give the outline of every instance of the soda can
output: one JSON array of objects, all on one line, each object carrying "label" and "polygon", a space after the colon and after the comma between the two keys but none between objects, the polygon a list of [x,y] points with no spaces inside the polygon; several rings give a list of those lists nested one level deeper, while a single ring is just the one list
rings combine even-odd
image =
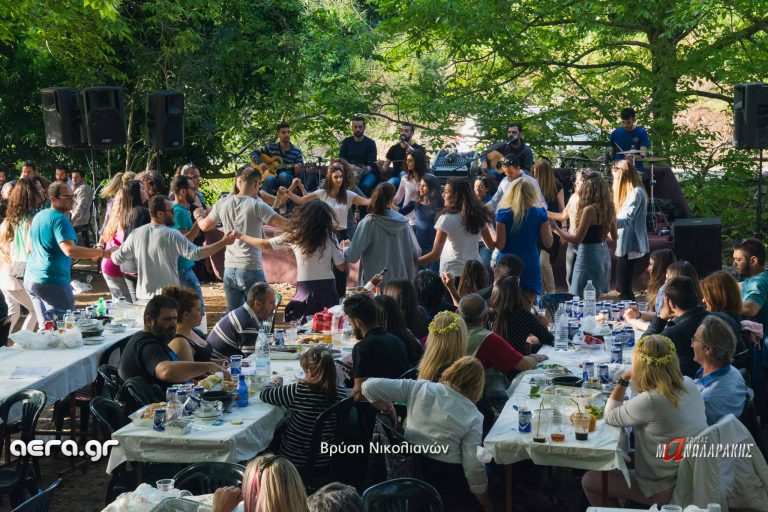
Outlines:
[{"label": "soda can", "polygon": [[591,361],[587,361],[585,362],[584,363],[584,370],[588,375],[588,379],[594,378],[595,376],[595,363]]},{"label": "soda can", "polygon": [[284,344],[285,334],[285,330],[283,329],[276,329],[274,335],[274,345],[277,346],[283,346]]},{"label": "soda can", "polygon": [[635,343],[635,335],[633,327],[625,327],[623,331],[624,333],[624,347],[633,347]]},{"label": "soda can", "polygon": [[525,409],[521,409],[518,414],[519,418],[519,427],[518,429],[520,433],[531,433],[532,411]]},{"label": "soda can", "polygon": [[44,324],[44,330],[53,331],[56,329],[56,322],[52,320],[46,320]]},{"label": "soda can", "polygon": [[156,408],[153,413],[153,430],[161,432],[165,430],[164,425],[166,417],[166,408]]},{"label": "soda can", "polygon": [[621,364],[623,361],[623,352],[621,346],[615,345],[614,346],[614,347],[611,351],[611,357],[610,362],[612,363],[616,363]]},{"label": "soda can", "polygon": [[599,364],[598,369],[599,377],[601,384],[609,384],[610,382],[609,368],[607,364]]},{"label": "soda can", "polygon": [[232,355],[230,359],[230,372],[233,376],[241,373],[242,362],[243,356],[241,355]]},{"label": "soda can", "polygon": [[200,406],[201,400],[198,396],[193,395],[189,395],[187,399],[184,403],[184,415],[188,416],[193,414]]},{"label": "soda can", "polygon": [[205,388],[202,386],[195,386],[193,389],[193,395],[195,395],[198,397],[199,397],[204,393],[206,392]]},{"label": "soda can", "polygon": [[580,326],[579,322],[577,321],[570,321],[568,324],[568,337],[569,339],[573,339],[578,333]]}]

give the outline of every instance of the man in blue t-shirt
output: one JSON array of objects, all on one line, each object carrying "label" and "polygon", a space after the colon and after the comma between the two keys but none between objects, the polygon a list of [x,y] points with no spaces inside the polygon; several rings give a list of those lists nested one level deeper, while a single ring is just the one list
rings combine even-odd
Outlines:
[{"label": "man in blue t-shirt", "polygon": [[764,246],[760,240],[753,238],[747,238],[734,246],[733,255],[733,266],[738,274],[746,278],[741,285],[742,307],[742,316],[763,324],[764,336],[768,335],[768,285],[768,272],[765,268],[766,251]]},{"label": "man in blue t-shirt", "polygon": [[74,298],[71,286],[71,258],[96,260],[110,256],[111,251],[77,246],[77,236],[69,218],[74,196],[72,188],[64,182],[54,182],[49,186],[48,193],[52,207],[44,210],[34,216],[30,228],[29,235],[31,250],[28,256],[24,279],[24,285],[32,299],[38,319],[50,320],[55,317],[62,318],[67,310],[74,310]]},{"label": "man in blue t-shirt", "polygon": [[[173,227],[182,233],[190,242],[194,242],[200,231],[197,223],[193,221],[189,208],[194,201],[196,191],[190,178],[184,175],[180,175],[175,177],[171,183],[171,189],[175,199],[173,207]],[[205,307],[200,282],[194,271],[195,261],[179,256],[178,261],[178,267],[179,281],[181,285],[191,288],[199,297],[202,311],[205,315]]]},{"label": "man in blue t-shirt", "polygon": [[636,117],[635,110],[631,108],[624,108],[620,114],[622,127],[617,128],[611,133],[610,140],[610,148],[611,160],[615,162],[624,159],[629,156],[621,153],[633,150],[639,151],[638,157],[634,159],[634,164],[638,172],[644,174],[644,166],[641,158],[646,156],[648,149],[651,145],[647,131],[642,127],[636,125]]}]

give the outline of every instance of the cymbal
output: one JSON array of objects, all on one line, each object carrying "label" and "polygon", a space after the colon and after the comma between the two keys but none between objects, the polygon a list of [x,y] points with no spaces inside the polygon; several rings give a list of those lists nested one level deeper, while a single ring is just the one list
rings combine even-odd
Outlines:
[{"label": "cymbal", "polygon": [[670,160],[666,157],[656,156],[648,156],[650,157],[645,157],[641,160],[644,162],[648,162],[650,163],[664,161],[668,161]]},{"label": "cymbal", "polygon": [[573,156],[559,155],[560,160],[574,160],[581,161],[592,162],[594,163],[599,162],[599,160],[578,156]]},{"label": "cymbal", "polygon": [[637,149],[629,149],[631,150],[621,151],[617,151],[616,154],[627,155],[640,155],[641,151]]}]

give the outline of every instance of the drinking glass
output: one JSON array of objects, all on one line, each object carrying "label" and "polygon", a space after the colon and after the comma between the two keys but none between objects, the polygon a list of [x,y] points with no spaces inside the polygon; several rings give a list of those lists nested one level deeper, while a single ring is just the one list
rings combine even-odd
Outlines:
[{"label": "drinking glass", "polygon": [[534,442],[541,443],[545,443],[547,438],[549,427],[551,420],[551,409],[538,409],[533,411],[532,429],[531,429]]},{"label": "drinking glass", "polygon": [[550,417],[551,418],[550,425],[550,438],[552,442],[564,442],[566,438],[564,420],[562,412],[557,408],[553,408]]},{"label": "drinking glass", "polygon": [[175,481],[174,479],[161,479],[156,482],[156,487],[159,491],[166,492],[170,491],[174,489]]},{"label": "drinking glass", "polygon": [[646,312],[649,310],[649,306],[648,302],[638,302],[638,311],[641,313]]},{"label": "drinking glass", "polygon": [[571,417],[574,427],[576,440],[586,441],[588,438],[589,428],[591,420],[591,415],[584,413],[576,413]]},{"label": "drinking glass", "polygon": [[661,509],[662,512],[682,512],[682,507],[677,505],[668,504],[662,506]]}]

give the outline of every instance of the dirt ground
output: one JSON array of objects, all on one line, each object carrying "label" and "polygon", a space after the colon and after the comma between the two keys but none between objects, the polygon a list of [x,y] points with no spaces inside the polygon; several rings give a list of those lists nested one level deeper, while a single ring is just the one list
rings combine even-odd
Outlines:
[{"label": "dirt ground", "polygon": [[[105,507],[105,496],[110,477],[106,474],[107,458],[97,462],[87,462],[82,469],[78,467],[64,475],[64,480],[57,491],[50,512],[99,512]],[[94,304],[100,297],[111,298],[105,283],[93,262],[80,262],[74,266],[72,278],[85,282],[88,275],[92,276],[92,291],[76,295],[76,302],[78,307]],[[218,319],[226,312],[226,302],[221,282],[203,283],[203,293],[206,306],[209,329],[213,327]],[[60,472],[71,470],[71,460],[63,457],[57,458],[51,457],[40,458],[42,481],[39,488],[43,488],[55,480]],[[274,288],[283,295],[282,307],[278,310],[277,321],[281,322],[283,308],[295,291],[292,284],[273,284]],[[51,429],[52,405],[44,411],[39,421],[39,429]],[[0,506],[0,512],[11,511],[7,497]],[[65,430],[69,424],[65,419]]]}]

